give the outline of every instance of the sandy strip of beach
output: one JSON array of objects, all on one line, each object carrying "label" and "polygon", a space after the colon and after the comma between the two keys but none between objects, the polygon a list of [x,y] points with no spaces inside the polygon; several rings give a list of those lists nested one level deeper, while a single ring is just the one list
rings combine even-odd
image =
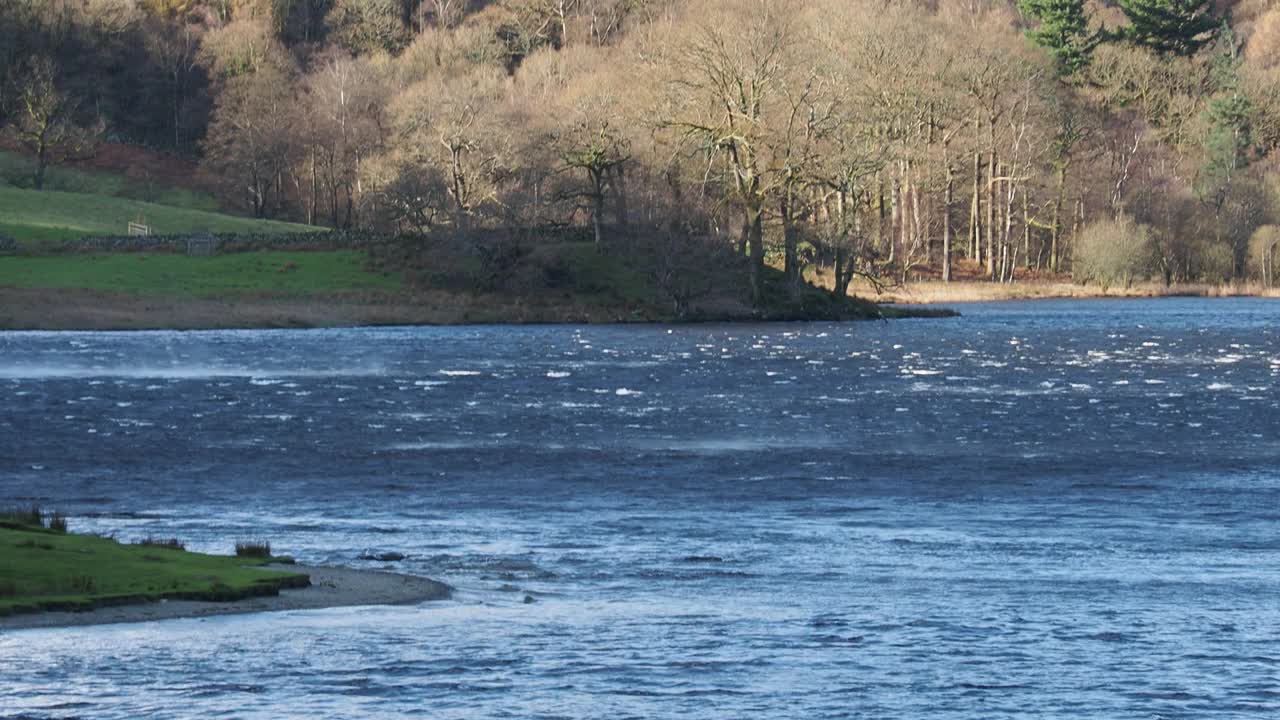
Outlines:
[{"label": "sandy strip of beach", "polygon": [[138,622],[219,615],[369,605],[404,605],[449,598],[451,590],[448,585],[426,578],[380,571],[344,568],[294,565],[271,565],[268,569],[309,574],[312,586],[306,588],[283,590],[277,595],[230,602],[171,600],[144,604],[107,607],[87,612],[47,612],[0,617],[0,632],[8,630]]}]

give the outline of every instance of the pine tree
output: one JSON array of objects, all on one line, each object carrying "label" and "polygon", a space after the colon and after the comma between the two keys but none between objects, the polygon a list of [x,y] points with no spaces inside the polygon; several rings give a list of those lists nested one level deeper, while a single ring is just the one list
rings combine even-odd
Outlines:
[{"label": "pine tree", "polygon": [[1049,51],[1057,62],[1059,73],[1064,76],[1075,74],[1087,66],[1100,39],[1099,33],[1089,31],[1089,16],[1084,9],[1084,0],[1020,0],[1020,7],[1023,13],[1039,22],[1039,27],[1027,31],[1027,35],[1033,42]]},{"label": "pine tree", "polygon": [[1206,132],[1204,143],[1205,159],[1196,182],[1196,188],[1202,198],[1217,207],[1222,204],[1234,178],[1248,163],[1250,151],[1254,144],[1252,122],[1255,110],[1252,101],[1240,86],[1239,71],[1241,61],[1234,36],[1228,27],[1219,40],[1219,51],[1212,60],[1211,77],[1216,89],[1205,110]]},{"label": "pine tree", "polygon": [[1193,55],[1210,42],[1221,25],[1221,19],[1214,16],[1212,12],[1213,3],[1206,0],[1119,0],[1120,7],[1131,25],[1121,31],[1121,36],[1136,44],[1149,48],[1157,52],[1187,56]]}]

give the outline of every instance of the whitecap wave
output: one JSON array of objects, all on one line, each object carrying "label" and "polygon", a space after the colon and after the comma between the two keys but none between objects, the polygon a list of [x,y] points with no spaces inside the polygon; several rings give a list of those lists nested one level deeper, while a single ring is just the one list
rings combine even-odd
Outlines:
[{"label": "whitecap wave", "polygon": [[267,384],[272,380],[292,378],[366,377],[384,374],[382,368],[366,367],[323,369],[273,369],[227,366],[150,366],[143,365],[83,367],[40,365],[0,365],[0,379],[17,380],[44,380],[112,378],[183,381],[228,378],[252,379],[257,384]]}]

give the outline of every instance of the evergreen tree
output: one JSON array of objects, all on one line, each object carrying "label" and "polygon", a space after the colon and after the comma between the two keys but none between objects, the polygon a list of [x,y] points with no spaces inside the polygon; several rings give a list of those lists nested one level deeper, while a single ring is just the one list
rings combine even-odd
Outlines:
[{"label": "evergreen tree", "polygon": [[1205,0],[1119,0],[1120,7],[1131,25],[1121,31],[1121,37],[1158,52],[1187,56],[1193,55],[1212,40],[1222,21],[1212,14],[1212,2]]},{"label": "evergreen tree", "polygon": [[1219,40],[1220,50],[1212,60],[1211,77],[1216,92],[1209,100],[1205,113],[1206,133],[1204,142],[1205,158],[1196,182],[1196,188],[1201,197],[1216,207],[1220,207],[1234,178],[1249,163],[1249,154],[1254,144],[1252,126],[1252,119],[1255,111],[1252,101],[1240,86],[1239,75],[1240,58],[1233,34],[1228,27]]},{"label": "evergreen tree", "polygon": [[1039,27],[1027,31],[1027,35],[1035,44],[1048,50],[1054,56],[1060,75],[1067,76],[1077,73],[1087,66],[1092,54],[1100,39],[1099,33],[1089,31],[1089,16],[1084,9],[1084,0],[1020,0],[1020,7],[1023,13],[1039,22]]}]

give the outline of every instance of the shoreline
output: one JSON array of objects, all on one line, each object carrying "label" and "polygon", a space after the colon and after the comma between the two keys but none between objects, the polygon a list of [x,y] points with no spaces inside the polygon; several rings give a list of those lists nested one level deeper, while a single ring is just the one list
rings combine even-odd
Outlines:
[{"label": "shoreline", "polygon": [[982,281],[962,280],[949,283],[933,280],[914,282],[906,286],[886,290],[876,297],[877,302],[906,306],[942,304],[962,304],[988,302],[1007,302],[1061,299],[1129,299],[1186,298],[1280,298],[1280,288],[1266,288],[1250,283],[1232,284],[1180,283],[1166,286],[1162,283],[1136,283],[1128,287],[1114,287],[1108,288],[1057,281],[1027,281],[1004,284]]},{"label": "shoreline", "polygon": [[[787,308],[762,312],[740,303],[718,302],[705,304],[694,316],[682,319],[650,307],[637,309],[590,302],[587,297],[567,297],[558,302],[528,302],[518,297],[502,298],[430,290],[417,294],[347,293],[307,296],[250,295],[226,297],[182,297],[81,289],[44,289],[0,287],[0,331],[77,331],[295,329],[356,327],[573,324],[679,324],[824,320],[834,319],[825,308]],[[851,298],[845,310],[854,315],[846,319],[879,320],[879,311],[894,317],[938,317],[948,313],[936,310],[887,309],[869,301]]]},{"label": "shoreline", "polygon": [[224,615],[376,605],[408,605],[450,598],[452,590],[448,585],[427,578],[391,572],[340,567],[275,564],[262,568],[282,572],[305,573],[311,577],[311,585],[305,588],[281,590],[277,596],[262,596],[227,602],[176,600],[104,607],[85,612],[65,612],[49,611],[0,617],[0,633],[26,629],[75,627],[93,625],[145,622],[158,620],[199,618]]},{"label": "shoreline", "polygon": [[[612,306],[569,300],[556,304],[536,304],[438,292],[410,295],[361,293],[306,297],[260,296],[203,298],[137,294],[81,289],[53,290],[0,288],[0,331],[84,331],[282,329],[407,326],[581,324],[688,324],[818,320],[827,318],[767,317],[743,307],[720,307],[696,317],[682,319]],[[1280,288],[1265,288],[1252,284],[1230,285],[1140,283],[1127,288],[1104,288],[1056,281],[1033,281],[1004,284],[967,280],[949,283],[925,280],[886,290],[877,296],[872,288],[856,287],[857,296],[883,308],[893,307],[907,318],[936,316],[921,306],[1059,299],[1146,299],[1170,297],[1226,298],[1231,297],[1280,298]]]}]

